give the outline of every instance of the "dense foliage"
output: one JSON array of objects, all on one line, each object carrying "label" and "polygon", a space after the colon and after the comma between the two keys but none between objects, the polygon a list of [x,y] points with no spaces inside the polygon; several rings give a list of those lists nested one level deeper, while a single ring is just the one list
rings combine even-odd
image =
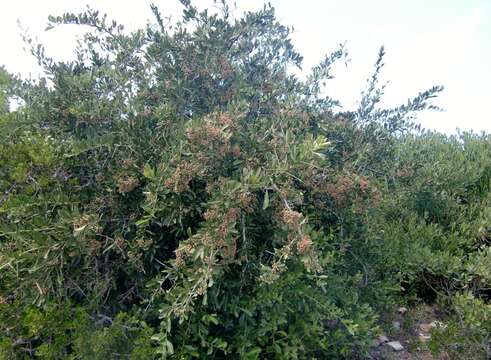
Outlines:
[{"label": "dense foliage", "polygon": [[[377,83],[384,56],[383,48],[356,111],[340,112],[336,100],[323,96],[324,82],[330,78],[331,64],[347,55],[343,47],[328,56],[303,80],[289,73],[292,66],[300,67],[302,59],[289,40],[290,29],[278,23],[270,6],[234,19],[225,3],[217,13],[197,10],[189,1],[183,0],[183,19],[171,26],[154,6],[156,23],[129,34],[121,26],[92,10],[50,18],[49,28],[74,24],[89,28],[72,62],[59,62],[46,56],[43,47],[27,39],[45,74],[40,81],[24,81],[0,72],[0,358],[87,359],[188,359],[193,358],[288,359],[363,358],[379,329],[379,314],[400,302],[435,301],[446,311],[447,325],[436,330],[432,346],[434,351],[444,350],[456,357],[489,357],[491,260],[491,139],[485,135],[464,134],[452,137],[421,131],[411,122],[417,111],[434,108],[429,101],[442,89],[435,86],[396,108],[383,110],[379,105],[384,88]],[[9,98],[21,105],[14,111],[8,111]]]}]

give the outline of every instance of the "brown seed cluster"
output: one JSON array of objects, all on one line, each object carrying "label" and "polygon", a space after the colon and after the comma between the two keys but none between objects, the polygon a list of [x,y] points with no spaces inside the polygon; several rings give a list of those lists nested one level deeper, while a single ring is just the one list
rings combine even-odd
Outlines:
[{"label": "brown seed cluster", "polygon": [[[334,183],[330,183],[325,186],[326,191],[332,198],[337,206],[341,207],[347,205],[349,199],[354,199],[361,200],[366,199],[371,199],[371,204],[376,206],[379,202],[381,197],[381,193],[370,181],[370,180],[363,176],[358,176],[351,174],[338,176]],[[358,201],[358,207],[363,209],[363,201]]]},{"label": "brown seed cluster", "polygon": [[326,190],[333,199],[337,206],[344,206],[348,199],[355,186],[355,183],[352,177],[348,175],[342,175],[337,178],[335,184],[329,184],[326,186]]},{"label": "brown seed cluster", "polygon": [[221,239],[225,239],[229,233],[229,228],[237,219],[240,211],[236,208],[230,208],[223,216],[221,223],[218,227],[218,233]]},{"label": "brown seed cluster", "polygon": [[124,238],[119,236],[115,238],[115,245],[116,245],[118,249],[123,250],[126,248],[126,242]]},{"label": "brown seed cluster", "polygon": [[403,168],[398,170],[397,170],[395,174],[396,177],[403,178],[408,177],[412,175],[412,170],[408,168]]},{"label": "brown seed cluster", "polygon": [[207,154],[218,154],[219,157],[223,157],[227,154],[232,153],[237,156],[240,155],[240,148],[231,145],[230,139],[235,128],[235,121],[226,113],[212,115],[204,120],[203,123],[198,126],[194,126],[187,129],[186,135],[191,151],[196,154],[201,154],[201,161],[211,160]]},{"label": "brown seed cluster", "polygon": [[122,167],[127,169],[128,168],[129,168],[135,164],[134,160],[130,158],[125,158],[127,159],[123,159],[121,162]]},{"label": "brown seed cluster", "polygon": [[218,116],[216,121],[219,126],[225,127],[229,129],[235,129],[236,125],[236,123],[235,121],[229,114],[225,113],[220,113]]},{"label": "brown seed cluster", "polygon": [[227,209],[223,209],[216,207],[211,207],[204,213],[204,218],[209,224],[196,234],[192,236],[183,244],[182,243],[175,252],[176,257],[174,266],[179,267],[184,265],[187,258],[193,253],[196,248],[201,247],[205,249],[204,259],[205,263],[209,261],[213,262],[216,255],[210,254],[220,254],[223,260],[231,261],[235,258],[237,250],[237,244],[235,235],[229,232],[235,225],[240,213],[240,209],[235,207]]},{"label": "brown seed cluster", "polygon": [[185,265],[185,260],[188,255],[189,257],[189,255],[194,248],[193,243],[189,243],[184,245],[182,243],[175,251],[175,257],[176,255],[175,262],[175,266],[178,267]]},{"label": "brown seed cluster", "polygon": [[92,255],[99,255],[101,251],[102,247],[102,246],[101,242],[95,239],[91,239],[89,242],[89,250]]},{"label": "brown seed cluster", "polygon": [[164,183],[166,187],[176,193],[180,193],[184,191],[189,189],[189,183],[192,179],[198,175],[200,168],[198,165],[190,162],[181,162],[177,167],[174,172]]},{"label": "brown seed cluster", "polygon": [[362,176],[358,178],[358,185],[361,191],[363,192],[367,192],[369,188],[370,182],[364,177]]},{"label": "brown seed cluster", "polygon": [[289,226],[294,228],[299,226],[302,216],[302,214],[288,208],[286,208],[282,210],[281,214],[281,218],[283,222]]},{"label": "brown seed cluster", "polygon": [[125,194],[123,193],[128,193],[134,190],[139,184],[139,183],[138,179],[132,176],[128,176],[126,177],[122,177],[118,179],[118,184],[117,182],[118,190],[119,192]]},{"label": "brown seed cluster", "polygon": [[211,209],[207,209],[203,216],[206,221],[210,221],[215,220],[218,218],[218,213],[216,209],[210,208]]},{"label": "brown seed cluster", "polygon": [[138,239],[136,242],[140,250],[146,251],[150,248],[153,243],[154,242],[150,239]]},{"label": "brown seed cluster", "polygon": [[142,270],[143,272],[142,254],[139,252],[132,251],[128,251],[127,254],[129,263],[133,264],[136,267]]},{"label": "brown seed cluster", "polygon": [[250,212],[254,209],[253,208],[257,201],[257,197],[252,193],[248,191],[241,191],[238,196],[238,202],[242,210],[247,211],[245,212]]},{"label": "brown seed cluster", "polygon": [[311,238],[310,236],[305,234],[306,235],[303,235],[297,243],[297,249],[299,253],[304,254],[309,252],[312,248],[313,243]]}]

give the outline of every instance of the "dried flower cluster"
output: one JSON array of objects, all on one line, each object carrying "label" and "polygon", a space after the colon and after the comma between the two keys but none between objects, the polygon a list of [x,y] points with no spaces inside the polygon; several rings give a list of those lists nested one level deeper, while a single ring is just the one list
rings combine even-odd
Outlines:
[{"label": "dried flower cluster", "polygon": [[184,191],[189,189],[188,185],[191,180],[198,175],[201,168],[198,164],[193,163],[185,161],[180,163],[175,169],[172,175],[164,182],[165,186],[171,190],[176,193],[180,193]]},{"label": "dried flower cluster", "polygon": [[119,192],[125,194],[123,193],[128,193],[134,190],[139,185],[139,181],[136,177],[130,176],[126,176],[128,177],[123,177],[119,178],[117,183],[118,189]]}]

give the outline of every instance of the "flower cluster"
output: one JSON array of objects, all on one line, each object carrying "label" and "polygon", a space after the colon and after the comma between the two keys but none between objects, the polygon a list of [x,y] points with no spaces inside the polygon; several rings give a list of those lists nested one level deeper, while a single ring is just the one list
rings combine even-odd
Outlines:
[{"label": "flower cluster", "polygon": [[170,177],[165,180],[164,185],[169,189],[176,193],[180,193],[189,189],[189,182],[200,173],[201,168],[198,164],[186,161],[182,161],[175,169],[174,172]]},{"label": "flower cluster", "polygon": [[138,179],[132,176],[126,176],[124,177],[120,177],[117,182],[118,190],[121,193],[128,193],[134,190],[139,184],[139,183]]},{"label": "flower cluster", "polygon": [[[219,157],[223,157],[232,151],[232,146],[230,140],[234,126],[234,122],[230,116],[226,114],[209,116],[198,125],[192,126],[187,129],[186,136],[190,150],[194,153],[201,155],[203,161],[207,159],[206,153],[209,157],[211,154],[218,154]],[[237,148],[233,151],[237,153]]]}]

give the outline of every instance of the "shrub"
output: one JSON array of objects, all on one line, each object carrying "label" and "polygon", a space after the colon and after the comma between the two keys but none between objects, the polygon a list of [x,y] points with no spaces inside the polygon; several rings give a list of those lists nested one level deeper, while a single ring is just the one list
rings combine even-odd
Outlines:
[{"label": "shrub", "polygon": [[[436,86],[393,110],[378,107],[383,90],[377,83],[384,53],[382,49],[357,111],[339,113],[336,101],[322,96],[322,83],[330,77],[331,64],[347,55],[343,47],[326,57],[303,82],[289,72],[291,66],[301,66],[301,55],[295,51],[289,38],[290,29],[278,23],[270,6],[233,20],[225,3],[217,13],[197,10],[189,1],[183,1],[183,19],[173,27],[166,25],[157,7],[152,7],[157,23],[130,33],[94,10],[50,18],[49,27],[75,25],[89,27],[73,62],[59,62],[47,57],[41,44],[31,49],[46,73],[40,81],[33,82],[2,75],[2,100],[15,95],[21,104],[17,110],[1,112],[0,171],[0,266],[3,275],[0,284],[0,354],[5,357],[77,358],[193,358],[294,359],[363,357],[379,329],[378,314],[399,299],[401,284],[417,293],[425,280],[434,288],[449,283],[457,292],[467,288],[479,298],[487,281],[489,175],[487,138],[468,135],[462,140],[418,132],[411,119],[417,111],[434,108],[429,101],[442,89]],[[441,161],[434,175],[425,159],[432,155]],[[458,175],[452,183],[448,180],[458,168]]]}]

